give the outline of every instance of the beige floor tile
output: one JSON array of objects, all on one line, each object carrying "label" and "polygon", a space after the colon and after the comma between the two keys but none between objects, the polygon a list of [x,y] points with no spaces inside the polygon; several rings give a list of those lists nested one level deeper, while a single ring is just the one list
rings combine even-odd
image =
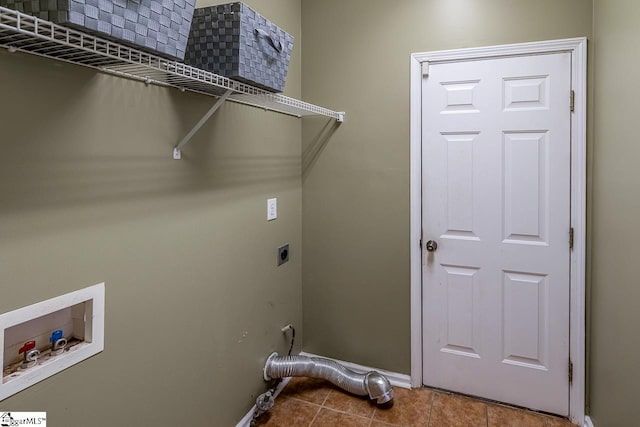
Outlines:
[{"label": "beige floor tile", "polygon": [[407,426],[429,426],[429,417],[433,392],[426,389],[420,389],[408,390],[396,387],[394,389],[395,394],[392,407],[387,409],[376,408],[373,417],[374,421],[379,421],[391,424]]},{"label": "beige floor tile", "polygon": [[281,396],[286,397],[290,397],[321,405],[324,401],[333,387],[333,385],[325,380],[310,378],[298,377],[300,378],[293,378],[282,392]]},{"label": "beige floor tile", "polygon": [[487,427],[487,405],[483,402],[459,396],[442,393],[435,393],[433,400],[431,414],[430,427]]},{"label": "beige floor tile", "polygon": [[258,426],[273,427],[295,427],[308,426],[320,410],[320,407],[294,399],[289,398],[279,397],[274,406],[270,411],[262,415],[258,420]]},{"label": "beige floor tile", "polygon": [[357,416],[334,411],[326,408],[322,408],[311,425],[313,427],[369,427],[371,419]]},{"label": "beige floor tile", "polygon": [[575,427],[577,426],[570,421],[569,420],[557,417],[547,416],[546,418],[546,422],[545,427]]},{"label": "beige floor tile", "polygon": [[313,419],[313,426],[361,426],[380,427],[403,426],[448,427],[577,427],[567,420],[501,405],[486,403],[482,401],[452,394],[426,389],[407,390],[402,388],[394,388],[395,394],[393,407],[378,407],[366,397],[356,396],[342,390],[323,380],[307,378],[294,378],[281,394],[272,410],[260,419],[259,426],[307,427]]},{"label": "beige floor tile", "polygon": [[526,411],[502,406],[496,405],[487,405],[488,427],[546,427],[546,417],[541,415]]},{"label": "beige floor tile", "polygon": [[344,391],[336,390],[332,390],[325,401],[324,406],[331,409],[335,409],[344,412],[369,418],[371,417],[375,409],[375,403],[367,397],[354,396]]}]

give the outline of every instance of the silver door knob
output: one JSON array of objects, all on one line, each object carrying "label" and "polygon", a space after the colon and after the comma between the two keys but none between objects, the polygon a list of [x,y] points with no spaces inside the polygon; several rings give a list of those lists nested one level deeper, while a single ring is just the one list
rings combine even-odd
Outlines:
[{"label": "silver door knob", "polygon": [[428,252],[432,252],[436,251],[438,246],[437,242],[433,240],[429,240],[426,244],[426,248]]}]

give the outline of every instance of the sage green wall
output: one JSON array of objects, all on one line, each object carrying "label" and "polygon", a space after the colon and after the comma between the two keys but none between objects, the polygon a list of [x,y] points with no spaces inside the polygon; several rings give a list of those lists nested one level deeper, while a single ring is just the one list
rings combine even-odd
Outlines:
[{"label": "sage green wall", "polygon": [[303,124],[303,311],[305,330],[304,349],[309,352],[403,373],[410,373],[409,141],[410,54],[415,52],[585,36],[591,37],[593,2],[584,0],[348,0],[302,0],[303,55],[303,96],[307,101],[346,111],[346,122],[335,130],[323,120],[306,120]]},{"label": "sage green wall", "polygon": [[[289,321],[301,328],[301,120],[233,103],[225,104],[183,151],[183,161],[171,160],[171,149],[209,108],[216,99],[100,74],[88,69],[1,50],[0,61],[0,312],[5,312],[106,280],[106,331],[105,352],[1,402],[0,411],[47,410],[50,425],[70,427],[131,426],[234,426],[265,389],[261,368],[271,351],[287,352],[288,342],[279,329]],[[296,42],[285,93],[299,98],[301,85],[300,0],[249,1],[250,5],[294,35]],[[291,244],[291,261],[276,268],[276,247],[286,242]],[[266,222],[266,198],[278,197],[279,219]]]},{"label": "sage green wall", "polygon": [[640,291],[636,268],[637,262],[637,243],[640,239],[640,200],[638,186],[640,179],[637,163],[640,153],[636,127],[640,89],[636,81],[640,60],[637,55],[637,47],[640,42],[640,30],[638,26],[640,4],[633,0],[596,0],[594,33],[596,38],[595,75],[595,141],[593,153],[593,229],[592,240],[591,357],[590,370],[591,386],[590,413],[597,427],[622,427],[638,425],[637,390],[640,379],[640,369],[638,365],[640,313],[638,309]]}]

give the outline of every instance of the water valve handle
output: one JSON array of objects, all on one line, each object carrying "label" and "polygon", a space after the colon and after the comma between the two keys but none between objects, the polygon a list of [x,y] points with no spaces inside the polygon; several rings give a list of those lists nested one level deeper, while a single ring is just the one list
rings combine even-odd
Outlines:
[{"label": "water valve handle", "polygon": [[24,343],[24,344],[19,350],[19,354],[26,353],[35,348],[36,344],[37,343],[33,340],[32,340]]},{"label": "water valve handle", "polygon": [[50,340],[49,338],[50,343],[55,344],[56,342],[57,341],[63,338],[63,331],[61,330],[55,330],[51,335]]},{"label": "water valve handle", "polygon": [[25,353],[24,362],[36,362],[37,360],[40,356],[40,351],[36,349],[34,349]]}]

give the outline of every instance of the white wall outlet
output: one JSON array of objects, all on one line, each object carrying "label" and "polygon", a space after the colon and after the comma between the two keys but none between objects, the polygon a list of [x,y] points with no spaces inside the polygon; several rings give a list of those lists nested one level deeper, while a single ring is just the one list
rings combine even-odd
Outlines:
[{"label": "white wall outlet", "polygon": [[[102,351],[104,347],[104,315],[105,285],[101,283],[6,313],[0,315],[0,358],[3,362],[2,380],[0,384],[0,401]],[[64,339],[64,346],[56,350],[53,344],[60,344],[60,339]],[[37,353],[35,357],[30,354],[27,364],[26,350]]]},{"label": "white wall outlet", "polygon": [[269,221],[277,219],[277,198],[272,198],[267,200],[267,220]]}]

